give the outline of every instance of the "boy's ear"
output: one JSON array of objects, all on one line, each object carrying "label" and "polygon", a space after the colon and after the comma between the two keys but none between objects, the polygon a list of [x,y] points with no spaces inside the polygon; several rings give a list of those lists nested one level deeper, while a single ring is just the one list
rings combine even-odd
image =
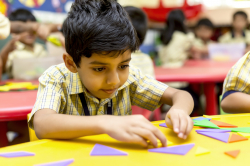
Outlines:
[{"label": "boy's ear", "polygon": [[68,69],[69,70],[73,73],[77,73],[78,71],[77,72],[77,67],[73,60],[73,59],[69,54],[65,53],[63,54],[63,58],[65,65]]}]

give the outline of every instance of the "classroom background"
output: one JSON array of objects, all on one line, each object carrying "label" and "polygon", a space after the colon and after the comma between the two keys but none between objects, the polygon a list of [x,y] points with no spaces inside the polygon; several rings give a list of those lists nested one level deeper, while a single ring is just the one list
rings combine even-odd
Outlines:
[{"label": "classroom background", "polygon": [[[148,18],[148,28],[145,39],[140,47],[140,51],[150,57],[153,63],[152,75],[157,80],[179,89],[188,91],[192,96],[195,103],[195,107],[191,116],[212,115],[225,114],[220,106],[223,82],[230,68],[249,50],[250,38],[249,34],[250,4],[250,0],[117,0],[123,6],[132,6],[140,8],[145,12]],[[38,56],[23,58],[25,53],[12,57],[11,70],[3,72],[0,83],[0,147],[8,145],[16,138],[19,137],[18,133],[7,130],[9,123],[14,122],[10,125],[19,125],[19,128],[26,128],[27,116],[31,111],[36,99],[38,84],[38,78],[49,67],[63,62],[62,55],[65,50],[60,43],[61,32],[56,32],[45,41],[36,37],[35,41],[42,49]],[[48,24],[62,24],[66,17],[74,0],[0,0],[0,12],[7,17],[13,12],[19,9],[24,9],[30,11],[35,17],[37,22]],[[172,39],[165,42],[164,37],[164,33],[169,32],[171,13],[177,10],[185,14],[181,23],[185,32],[177,34],[173,28]],[[133,114],[141,114],[151,121],[163,120],[170,107],[166,105],[164,105],[152,112],[133,106],[132,105]],[[233,15],[239,11],[246,14],[246,24],[242,30],[243,35],[239,41],[234,41]],[[6,40],[0,40],[0,51],[4,49],[13,38],[13,33]],[[137,66],[143,70],[149,66],[143,65],[143,58]],[[223,36],[229,34],[230,40],[224,40]],[[212,32],[210,36],[203,35],[203,32]],[[20,133],[28,135],[29,136],[28,129]],[[40,53],[45,50],[45,56],[41,57]],[[27,142],[26,138],[21,142]],[[19,121],[23,121],[20,126]],[[150,74],[146,72],[143,74]]]}]

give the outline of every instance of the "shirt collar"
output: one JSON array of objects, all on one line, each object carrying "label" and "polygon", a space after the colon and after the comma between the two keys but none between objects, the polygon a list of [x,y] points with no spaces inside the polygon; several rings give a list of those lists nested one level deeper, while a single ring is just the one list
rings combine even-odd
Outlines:
[{"label": "shirt collar", "polygon": [[[233,30],[231,32],[232,38],[235,38],[235,34]],[[244,29],[242,32],[242,35],[245,39],[246,35]]]}]

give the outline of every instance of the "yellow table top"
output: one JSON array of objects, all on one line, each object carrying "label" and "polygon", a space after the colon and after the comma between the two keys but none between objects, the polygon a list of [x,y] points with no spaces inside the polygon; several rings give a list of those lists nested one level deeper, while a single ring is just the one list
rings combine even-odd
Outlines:
[{"label": "yellow table top", "polygon": [[[198,134],[194,131],[198,128],[194,128],[187,140],[181,140],[169,129],[158,126],[165,121],[159,121],[155,122],[151,122],[156,126],[159,127],[162,132],[166,135],[167,139],[171,141],[176,145],[192,143],[196,144],[185,156],[179,155],[155,153],[150,153],[145,149],[137,145],[130,144],[119,142],[111,138],[107,135],[90,136],[68,141],[62,140],[41,140],[22,144],[3,148],[0,149],[0,153],[18,151],[25,151],[35,153],[35,156],[15,158],[6,158],[0,157],[0,165],[7,166],[20,166],[24,165],[27,166],[69,159],[73,159],[75,160],[70,166],[80,166],[84,165],[87,166],[91,165],[102,166],[109,166],[114,165],[121,166],[126,165],[134,166],[132,165],[140,166],[138,165],[149,166],[165,166],[169,164],[176,166],[190,165],[191,166],[197,165],[201,166],[212,165],[230,166],[243,165],[249,165],[250,151],[250,140],[232,143],[226,143]],[[90,152],[96,143],[108,146],[128,153],[128,156],[90,156]],[[250,122],[250,114],[240,114],[238,115],[229,115],[215,116],[221,118],[216,120],[236,125],[240,127],[250,127],[249,120]],[[211,150],[210,154],[195,156],[195,152],[198,146]],[[242,150],[236,159],[235,159],[224,154],[225,151],[237,150],[238,149]]]}]

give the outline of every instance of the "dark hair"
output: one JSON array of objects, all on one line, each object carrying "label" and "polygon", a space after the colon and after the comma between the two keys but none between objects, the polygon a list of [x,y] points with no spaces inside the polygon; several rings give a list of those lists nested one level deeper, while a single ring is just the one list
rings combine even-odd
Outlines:
[{"label": "dark hair", "polygon": [[248,19],[248,15],[243,11],[238,11],[234,13],[233,16],[233,20],[235,20],[236,16],[241,15],[239,16],[243,16],[246,20]]},{"label": "dark hair", "polygon": [[214,29],[214,25],[213,24],[210,20],[211,19],[206,18],[202,18],[204,19],[201,19],[197,22],[196,27],[197,28],[201,26],[205,26],[211,29]]},{"label": "dark hair", "polygon": [[23,9],[18,9],[14,11],[9,14],[9,20],[12,21],[20,21],[24,22],[31,21],[36,22],[36,18],[35,17],[29,10]]},{"label": "dark hair", "polygon": [[124,7],[125,11],[127,12],[134,27],[137,33],[138,37],[140,41],[140,45],[142,44],[145,38],[147,30],[147,24],[148,22],[146,14],[139,8],[138,8],[131,6],[126,6],[128,7]]},{"label": "dark hair", "polygon": [[164,45],[166,45],[171,41],[174,31],[179,31],[185,33],[186,33],[186,28],[184,24],[185,19],[186,19],[184,14],[182,10],[172,10],[169,14],[166,19],[166,27],[164,31],[162,32],[161,37],[161,41],[162,41]]},{"label": "dark hair", "polygon": [[126,12],[121,5],[114,0],[75,0],[65,21],[63,25],[63,33],[65,37],[65,42],[66,50],[72,57],[78,68],[82,57],[83,56],[90,58],[93,53],[101,54],[105,55],[109,53],[114,52],[114,56],[119,55],[127,50],[131,50],[133,52],[138,49],[139,43],[136,32]]}]

